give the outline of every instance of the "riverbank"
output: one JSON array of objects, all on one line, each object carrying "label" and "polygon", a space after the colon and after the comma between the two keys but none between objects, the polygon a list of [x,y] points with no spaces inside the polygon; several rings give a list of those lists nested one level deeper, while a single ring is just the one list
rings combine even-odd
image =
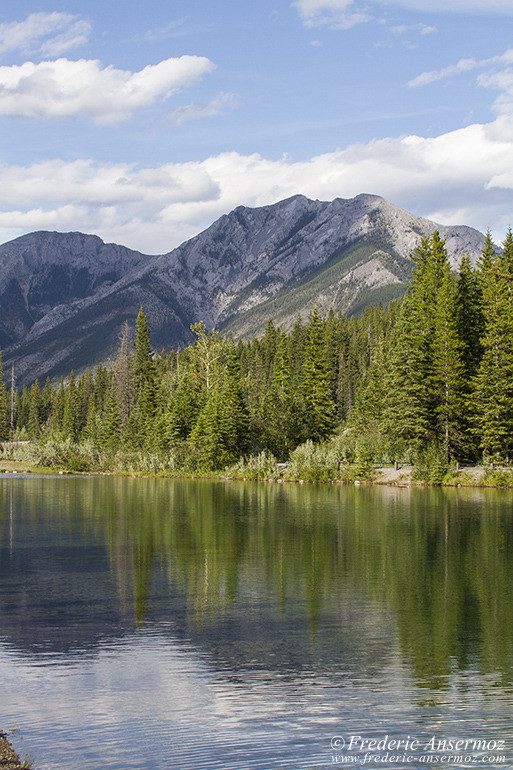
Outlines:
[{"label": "riverbank", "polygon": [[6,734],[0,731],[0,767],[4,770],[25,770],[31,766],[26,762],[22,762],[7,738]]},{"label": "riverbank", "polygon": [[[423,485],[436,485],[432,482],[419,478],[419,470],[413,466],[407,465],[398,467],[390,466],[375,467],[375,476],[371,483],[398,486]],[[492,483],[492,479],[484,466],[466,466],[452,472],[448,478],[439,485],[446,486],[468,486],[472,487],[497,486],[497,484]],[[487,476],[489,481],[491,483],[487,483]]]},{"label": "riverbank", "polygon": [[17,460],[0,460],[0,473],[13,473],[34,472],[41,471],[41,469],[30,463]]},{"label": "riverbank", "polygon": [[22,473],[92,475],[122,475],[136,477],[189,478],[218,478],[228,480],[257,480],[270,482],[321,483],[344,484],[371,484],[397,486],[433,486],[513,488],[513,467],[503,467],[468,466],[457,468],[421,468],[411,465],[384,465],[337,463],[330,462],[322,457],[309,457],[303,462],[292,462],[278,463],[269,455],[250,458],[222,471],[194,472],[177,468],[141,467],[136,464],[126,467],[119,461],[111,466],[108,461],[100,466],[84,462],[77,463],[75,454],[70,462],[65,453],[60,458],[52,458],[56,463],[48,463],[49,458],[29,457],[25,449],[21,458],[11,455],[8,459],[0,456],[0,474]]}]

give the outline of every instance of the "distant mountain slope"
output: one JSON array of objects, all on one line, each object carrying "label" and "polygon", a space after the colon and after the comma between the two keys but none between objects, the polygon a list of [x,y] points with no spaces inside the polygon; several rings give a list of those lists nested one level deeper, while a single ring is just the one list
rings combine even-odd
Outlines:
[{"label": "distant mountain slope", "polygon": [[83,299],[98,296],[138,265],[148,260],[143,254],[112,244],[106,245],[99,237],[80,233],[35,232],[0,246],[0,296],[1,304],[0,327],[0,348],[17,342],[33,330],[55,325],[56,321],[71,311],[73,304]]},{"label": "distant mountain slope", "polygon": [[350,313],[359,312],[367,305],[401,296],[411,276],[412,262],[409,255],[422,237],[438,229],[445,240],[452,265],[456,266],[466,251],[475,260],[481,252],[485,236],[469,227],[444,227],[412,215],[377,196],[362,194],[351,200],[337,199],[331,202],[312,201],[300,195],[262,208],[239,207],[212,224],[208,229],[167,254],[152,257],[81,234],[33,233],[0,246],[0,347],[4,348],[5,361],[15,360],[20,379],[31,382],[35,377],[58,376],[102,360],[114,351],[123,320],[133,321],[142,305],[152,325],[152,342],[156,348],[182,346],[191,340],[190,324],[198,320],[231,332],[236,337],[258,334],[269,317],[288,327],[298,312],[305,316],[316,301],[325,312],[331,307]]}]

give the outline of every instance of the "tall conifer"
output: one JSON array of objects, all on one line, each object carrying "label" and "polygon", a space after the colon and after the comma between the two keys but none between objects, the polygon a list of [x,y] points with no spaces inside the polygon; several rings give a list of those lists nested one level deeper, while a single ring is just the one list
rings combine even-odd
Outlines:
[{"label": "tall conifer", "polygon": [[500,257],[496,257],[490,266],[483,271],[483,306],[486,323],[485,335],[483,341],[484,352],[475,382],[474,403],[476,419],[481,431],[481,445],[486,455],[497,455],[503,458],[510,455],[513,442],[513,312],[511,296],[511,280],[508,267]]},{"label": "tall conifer", "polygon": [[0,441],[6,441],[9,439],[10,427],[10,410],[6,387],[3,376],[1,350],[0,353]]}]

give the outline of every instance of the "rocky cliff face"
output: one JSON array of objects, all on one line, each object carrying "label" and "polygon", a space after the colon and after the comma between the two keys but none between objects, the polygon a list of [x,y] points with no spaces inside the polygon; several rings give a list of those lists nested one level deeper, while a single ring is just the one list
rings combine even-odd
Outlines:
[{"label": "rocky cliff face", "polygon": [[210,228],[166,255],[152,257],[78,233],[33,233],[0,246],[0,343],[6,363],[14,359],[20,380],[30,381],[37,377],[58,376],[102,360],[114,351],[123,320],[133,323],[141,305],[150,319],[154,347],[182,346],[191,340],[189,325],[199,319],[239,336],[258,334],[270,316],[287,328],[297,314],[307,315],[315,301],[323,309],[357,313],[367,305],[397,297],[405,291],[413,267],[409,255],[422,237],[438,229],[445,240],[452,265],[456,267],[465,251],[475,260],[483,247],[484,235],[468,227],[444,227],[404,212],[378,196],[362,194],[351,200],[313,201],[299,195],[273,205],[254,209],[240,207],[216,221]]}]

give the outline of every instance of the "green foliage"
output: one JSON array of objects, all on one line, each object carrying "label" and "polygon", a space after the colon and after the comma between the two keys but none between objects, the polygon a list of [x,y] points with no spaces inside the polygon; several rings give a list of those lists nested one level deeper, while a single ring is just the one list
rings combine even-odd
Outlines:
[{"label": "green foliage", "polygon": [[246,458],[241,458],[232,466],[226,469],[226,475],[232,478],[248,480],[266,480],[277,479],[280,475],[276,459],[272,454],[264,450],[257,455]]},{"label": "green foliage", "polygon": [[353,465],[345,464],[341,459],[340,446],[337,442],[331,441],[320,444],[314,444],[310,439],[293,451],[290,456],[290,462],[284,474],[285,479],[295,481],[317,482],[318,483],[338,481],[345,483],[353,483],[359,480],[371,480],[374,475],[373,469],[365,459],[359,458],[357,463]]},{"label": "green foliage", "polygon": [[9,439],[10,429],[10,412],[8,396],[3,376],[1,352],[0,353],[0,441],[5,441]]},{"label": "green foliage", "polygon": [[511,287],[507,272],[510,268],[498,257],[483,274],[483,304],[486,326],[483,341],[483,356],[475,380],[475,389],[473,395],[473,402],[476,422],[479,427],[482,448],[486,454],[507,457],[513,448],[513,305],[510,291]]},{"label": "green foliage", "polygon": [[290,463],[285,474],[285,479],[296,481],[300,480],[310,482],[326,482],[335,480],[338,472],[338,462],[334,455],[323,447],[315,444],[311,439],[296,448],[290,455]]},{"label": "green foliage", "polygon": [[[197,340],[185,350],[156,353],[151,349],[150,327],[142,308],[137,318],[134,343],[126,323],[121,332],[119,353],[111,370],[101,366],[53,387],[48,381],[42,391],[38,382],[14,394],[15,437],[24,436],[45,446],[45,463],[77,470],[130,467],[205,473],[218,472],[230,465],[233,474],[259,478],[275,473],[273,462],[290,460],[287,478],[309,480],[357,480],[371,474],[371,464],[416,461],[418,478],[441,484],[442,468],[454,461],[477,461],[480,450],[507,461],[513,453],[513,233],[509,232],[500,255],[488,235],[478,269],[473,269],[467,256],[463,258],[457,278],[450,270],[445,245],[438,233],[422,239],[412,256],[415,265],[411,287],[402,301],[366,309],[359,318],[346,318],[330,310],[325,319],[315,305],[306,322],[298,316],[289,333],[268,319],[262,338],[234,343],[200,322],[190,326]],[[0,377],[0,438],[9,434],[7,391]]]},{"label": "green foliage", "polygon": [[435,441],[432,441],[418,452],[416,459],[415,466],[412,473],[412,480],[436,486],[442,485],[447,475],[450,470],[447,464],[447,458],[445,446]]}]

